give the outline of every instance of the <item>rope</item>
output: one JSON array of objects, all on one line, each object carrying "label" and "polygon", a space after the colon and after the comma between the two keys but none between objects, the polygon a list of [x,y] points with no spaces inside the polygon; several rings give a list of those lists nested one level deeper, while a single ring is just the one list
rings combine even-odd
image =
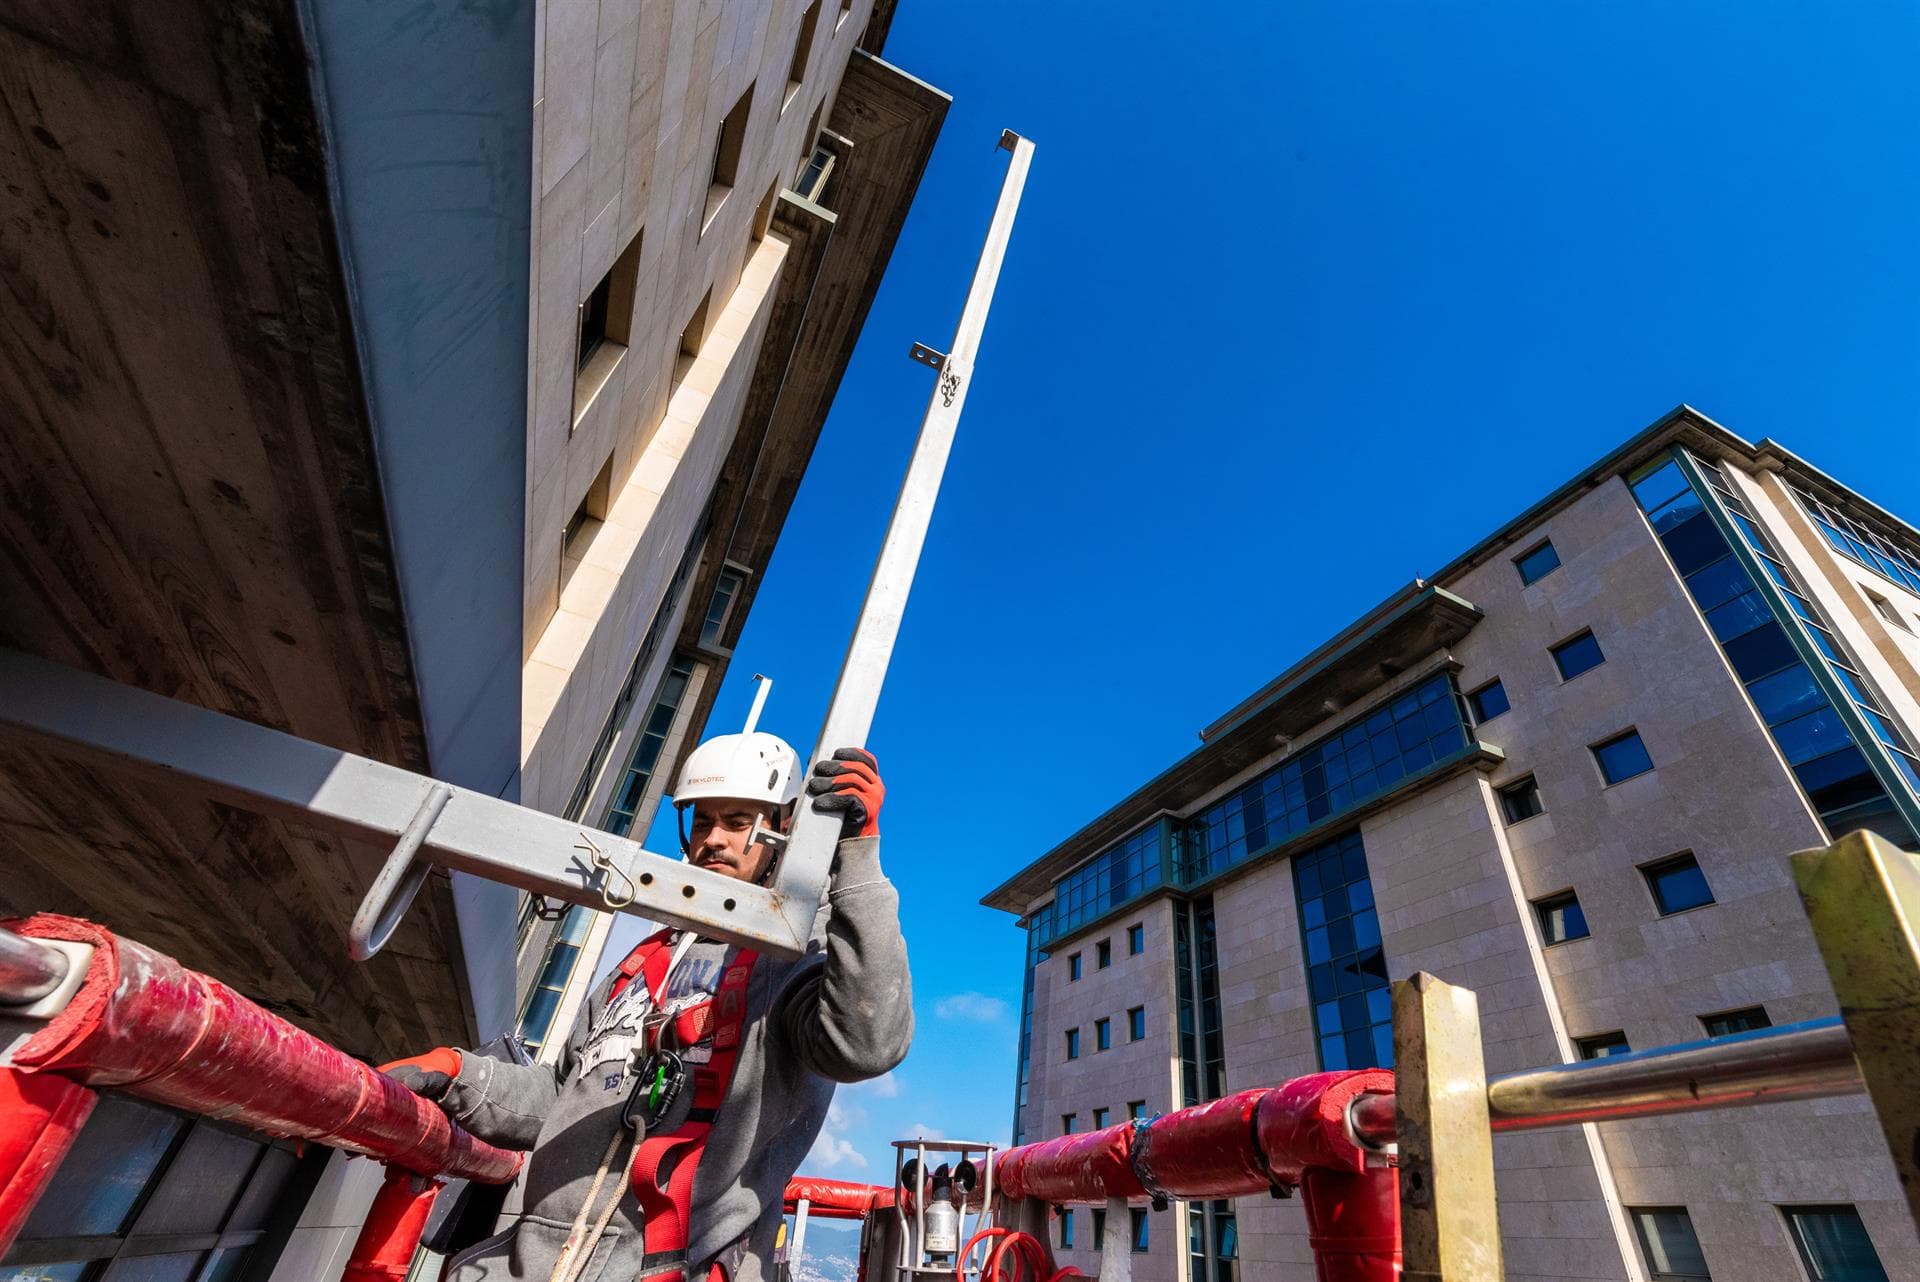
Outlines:
[{"label": "rope", "polygon": [[[624,1179],[615,1181],[613,1194],[597,1218],[590,1237],[582,1234],[592,1209],[629,1133],[623,1128],[617,1128],[569,1232],[568,1238],[547,1282],[575,1282],[588,1263],[620,1200]],[[635,1133],[636,1141],[645,1128]]]},{"label": "rope", "polygon": [[1047,1274],[1048,1254],[1043,1244],[1031,1234],[1007,1226],[982,1228],[973,1235],[956,1258],[955,1282],[967,1282],[968,1262],[979,1244],[998,1239],[988,1252],[980,1268],[977,1282],[1061,1282],[1087,1276],[1069,1265]]}]

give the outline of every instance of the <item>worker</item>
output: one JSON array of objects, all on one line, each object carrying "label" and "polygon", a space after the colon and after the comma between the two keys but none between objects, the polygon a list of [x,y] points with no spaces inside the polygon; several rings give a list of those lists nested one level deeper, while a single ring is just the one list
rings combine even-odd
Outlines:
[{"label": "worker", "polygon": [[[805,788],[815,810],[840,815],[843,825],[826,897],[804,956],[786,962],[675,930],[660,931],[637,946],[584,1003],[557,1063],[522,1066],[445,1047],[383,1069],[483,1140],[530,1152],[524,1179],[524,1213],[510,1228],[449,1260],[446,1282],[762,1282],[770,1277],[785,1187],[821,1131],[836,1084],[879,1077],[904,1059],[912,1034],[911,989],[896,892],[878,865],[878,817],[885,791],[872,755],[844,748],[816,764]],[[798,754],[775,735],[754,731],[716,737],[690,753],[674,795],[687,862],[744,882],[765,883],[775,863],[770,833],[785,834],[802,792]]]}]

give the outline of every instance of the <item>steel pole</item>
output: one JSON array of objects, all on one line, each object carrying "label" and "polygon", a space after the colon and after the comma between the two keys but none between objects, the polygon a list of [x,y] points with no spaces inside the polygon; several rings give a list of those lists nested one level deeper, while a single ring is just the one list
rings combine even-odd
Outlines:
[{"label": "steel pole", "polygon": [[[1505,1132],[1683,1113],[1858,1093],[1864,1088],[1847,1030],[1838,1019],[1826,1019],[1714,1040],[1503,1075],[1486,1083],[1492,1131]],[[1356,1099],[1350,1116],[1356,1134],[1374,1146],[1396,1142],[1395,1096],[1377,1093]]]},{"label": "steel pole", "polygon": [[[938,378],[815,749],[815,758],[842,747],[863,745],[867,739],[964,403],[970,388],[973,367],[1033,153],[1034,143],[1006,130],[999,144],[1012,155],[950,351],[937,361]],[[775,890],[790,898],[788,921],[798,939],[807,939],[840,833],[840,818],[801,806],[777,873]],[[936,355],[916,347],[916,358],[934,364]]]}]

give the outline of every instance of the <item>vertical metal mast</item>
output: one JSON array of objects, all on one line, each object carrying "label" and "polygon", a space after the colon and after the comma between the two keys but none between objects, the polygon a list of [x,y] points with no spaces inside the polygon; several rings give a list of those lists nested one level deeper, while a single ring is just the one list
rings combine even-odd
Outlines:
[{"label": "vertical metal mast", "polygon": [[[1007,130],[998,144],[1012,155],[950,350],[944,354],[915,343],[912,358],[937,369],[938,377],[815,750],[815,756],[841,747],[863,745],[868,735],[970,383],[972,371],[1034,149],[1033,142]],[[818,814],[805,804],[799,808],[774,884],[797,939],[807,939],[840,831],[839,816]]]}]

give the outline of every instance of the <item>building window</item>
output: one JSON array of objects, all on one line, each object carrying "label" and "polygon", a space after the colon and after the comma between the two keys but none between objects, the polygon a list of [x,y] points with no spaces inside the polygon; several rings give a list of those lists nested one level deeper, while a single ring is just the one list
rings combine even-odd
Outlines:
[{"label": "building window", "polygon": [[1128,1102],[1127,1106],[1129,1120],[1141,1120],[1147,1118],[1146,1102],[1142,1100]]},{"label": "building window", "polygon": [[1201,812],[1181,828],[1180,873],[1186,884],[1196,884],[1260,855],[1296,834],[1331,823],[1358,804],[1400,786],[1401,782],[1461,753],[1469,746],[1465,703],[1450,674],[1442,672],[1298,752]]},{"label": "building window", "polygon": [[1074,1212],[1069,1209],[1059,1210],[1059,1232],[1058,1237],[1060,1249],[1072,1249],[1074,1245]]},{"label": "building window", "polygon": [[630,341],[636,298],[638,270],[642,237],[637,234],[578,306],[576,329],[576,364],[573,404],[573,424],[577,422],[610,379]]},{"label": "building window", "polygon": [[578,961],[595,917],[594,910],[575,905],[567,908],[560,924],[549,942],[546,956],[524,1003],[518,1027],[519,1034],[530,1052],[537,1053],[550,1031],[564,991]]},{"label": "building window", "polygon": [[1061,1116],[1062,1135],[1071,1135],[1076,1132],[1077,1122],[1077,1113],[1068,1113]]},{"label": "building window", "polygon": [[1559,567],[1561,563],[1558,554],[1551,541],[1544,541],[1513,560],[1523,585],[1530,585]]},{"label": "building window", "polygon": [[1110,940],[1101,940],[1096,945],[1096,969],[1107,969],[1112,963],[1112,948]]},{"label": "building window", "polygon": [[70,1150],[26,1220],[0,1268],[0,1277],[22,1281],[103,1277],[142,1279],[264,1277],[328,1158],[322,1147],[303,1160],[293,1144],[205,1120],[190,1118],[119,1094],[102,1094]]},{"label": "building window", "polygon": [[1127,933],[1129,955],[1140,955],[1144,949],[1144,928],[1142,924],[1134,924],[1128,928]]},{"label": "building window", "polygon": [[1641,869],[1661,915],[1670,915],[1715,902],[1707,881],[1692,853],[1682,853],[1645,866]]},{"label": "building window", "polygon": [[1096,1208],[1091,1211],[1093,1235],[1093,1242],[1092,1249],[1097,1250],[1103,1249],[1105,1244],[1105,1237],[1106,1217],[1104,1209]]},{"label": "building window", "polygon": [[1321,1069],[1329,1070],[1393,1066],[1390,992],[1380,932],[1360,832],[1354,831],[1297,856],[1293,862],[1310,996],[1312,1000]]},{"label": "building window", "polygon": [[1065,1031],[1066,1056],[1067,1060],[1078,1060],[1080,1053],[1080,1030],[1076,1028]]},{"label": "building window", "polygon": [[714,591],[701,627],[698,643],[704,647],[717,648],[721,645],[735,602],[740,598],[748,573],[743,569],[729,564],[722,567],[716,580]]},{"label": "building window", "polygon": [[1104,1051],[1111,1048],[1111,1021],[1107,1018],[1102,1018],[1095,1021],[1096,1051]]},{"label": "building window", "polygon": [[1702,1016],[1701,1021],[1709,1038],[1717,1038],[1771,1028],[1771,1021],[1761,1005]]},{"label": "building window", "polygon": [[560,586],[563,591],[595,540],[609,513],[611,501],[612,454],[610,452],[564,527],[561,547]]},{"label": "building window", "polygon": [[1857,1212],[1851,1205],[1782,1207],[1803,1264],[1813,1282],[1887,1282],[1888,1277]]},{"label": "building window", "polygon": [[1637,731],[1631,730],[1592,746],[1591,750],[1606,784],[1611,785],[1649,771],[1654,767],[1650,757]]},{"label": "building window", "polygon": [[1177,1025],[1181,1064],[1181,1096],[1184,1107],[1224,1096],[1224,1041],[1219,989],[1216,932],[1211,896],[1204,895],[1174,909],[1175,978],[1178,1003]]},{"label": "building window", "polygon": [[1233,1204],[1230,1200],[1220,1199],[1207,1202],[1188,1202],[1188,1233],[1189,1277],[1194,1282],[1237,1282],[1239,1275],[1237,1260],[1237,1233]]},{"label": "building window", "polygon": [[1133,1007],[1128,1012],[1129,1034],[1129,1041],[1140,1041],[1146,1036],[1146,1015],[1144,1007]]},{"label": "building window", "polygon": [[1574,1044],[1580,1060],[1601,1059],[1630,1053],[1631,1049],[1626,1034],[1621,1029],[1576,1039]]},{"label": "building window", "polygon": [[1589,935],[1588,926],[1575,892],[1570,890],[1534,901],[1534,906],[1544,945],[1550,945],[1585,938]]},{"label": "building window", "polygon": [[1498,793],[1503,816],[1509,825],[1543,813],[1544,807],[1534,776],[1530,776],[1500,787]]},{"label": "building window", "polygon": [[1466,696],[1475,724],[1483,724],[1509,711],[1510,703],[1500,679],[1494,679],[1471,692]]},{"label": "building window", "polygon": [[1109,1125],[1110,1109],[1102,1107],[1092,1110],[1092,1129],[1097,1130],[1105,1129]]},{"label": "building window", "polygon": [[1059,881],[1051,910],[1042,920],[1040,947],[1123,906],[1165,883],[1164,848],[1167,831],[1165,823],[1155,823],[1124,839]]},{"label": "building window", "polygon": [[703,236],[737,182],[744,146],[744,139],[754,91],[751,84],[723,119],[717,132],[701,231]]},{"label": "building window", "polygon": [[1147,1210],[1133,1207],[1130,1212],[1131,1250],[1135,1253],[1146,1253],[1149,1249],[1149,1234]]},{"label": "building window", "polygon": [[819,0],[814,0],[806,6],[802,17],[794,51],[789,68],[782,112],[792,103],[799,94],[805,79],[815,37],[820,6]]},{"label": "building window", "polygon": [[604,830],[623,836],[631,834],[645,802],[668,736],[692,678],[692,663],[684,659],[675,661],[663,681],[645,722],[641,725],[620,783],[615,789],[601,826]]},{"label": "building window", "polygon": [[1629,1208],[1651,1279],[1710,1279],[1710,1275],[1685,1207]]},{"label": "building window", "polygon": [[828,182],[833,172],[837,158],[836,152],[823,144],[816,144],[796,177],[794,188],[795,194],[816,205],[823,204]]},{"label": "building window", "polygon": [[1597,641],[1589,630],[1579,634],[1551,648],[1551,653],[1563,681],[1571,679],[1602,664],[1605,660]]},{"label": "building window", "polygon": [[1081,953],[1076,952],[1068,956],[1069,982],[1076,982],[1080,980],[1082,975],[1082,963],[1083,957]]},{"label": "building window", "polygon": [[679,340],[672,379],[676,386],[685,380],[704,345],[709,332],[709,319],[712,290],[710,286],[683,327]]},{"label": "building window", "polygon": [[1889,599],[1863,587],[1862,591],[1866,595],[1876,612],[1887,622],[1904,631],[1914,631],[1905,618]]},{"label": "building window", "polygon": [[1890,535],[1870,529],[1796,485],[1789,483],[1789,487],[1833,550],[1920,596],[1920,550]]}]

